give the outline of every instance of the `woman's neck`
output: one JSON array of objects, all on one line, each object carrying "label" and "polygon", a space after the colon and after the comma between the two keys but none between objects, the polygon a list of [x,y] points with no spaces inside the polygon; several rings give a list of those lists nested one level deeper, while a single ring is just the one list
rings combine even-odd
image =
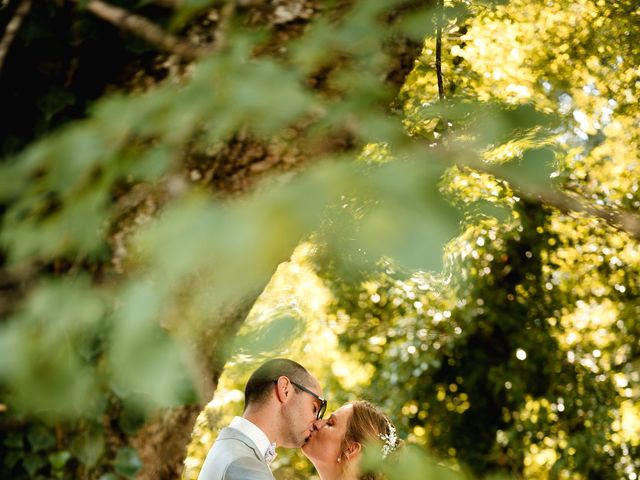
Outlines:
[{"label": "woman's neck", "polygon": [[315,465],[321,480],[357,480],[357,474],[353,470],[348,468],[343,468],[346,466],[339,464],[335,464],[331,465],[325,464],[327,465]]},{"label": "woman's neck", "polygon": [[321,480],[336,480],[340,479],[340,469],[337,468],[337,466],[329,465],[315,465],[317,471]]}]

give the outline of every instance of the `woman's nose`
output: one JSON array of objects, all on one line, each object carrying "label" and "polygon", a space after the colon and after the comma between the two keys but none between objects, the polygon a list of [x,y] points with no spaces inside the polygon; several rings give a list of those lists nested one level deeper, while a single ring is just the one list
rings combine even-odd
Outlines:
[{"label": "woman's nose", "polygon": [[320,420],[315,420],[313,423],[313,428],[316,430],[318,430],[324,426],[325,426],[327,421],[322,419],[318,419]]}]

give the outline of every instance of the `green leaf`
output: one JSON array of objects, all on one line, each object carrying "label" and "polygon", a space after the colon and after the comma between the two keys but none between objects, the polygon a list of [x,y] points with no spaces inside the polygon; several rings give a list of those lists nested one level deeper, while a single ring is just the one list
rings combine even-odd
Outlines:
[{"label": "green leaf", "polygon": [[140,429],[144,424],[146,420],[146,417],[143,411],[133,402],[129,401],[125,401],[118,423],[122,430],[127,434],[132,435]]},{"label": "green leaf", "polygon": [[178,5],[170,24],[170,30],[175,31],[180,29],[196,15],[209,7],[213,6],[219,0],[182,0]]},{"label": "green leaf", "polygon": [[435,34],[436,24],[436,19],[438,14],[437,10],[430,6],[426,8],[421,8],[416,11],[412,11],[410,15],[404,15],[398,23],[394,26],[394,30],[396,30],[412,39],[423,41],[428,35]]},{"label": "green leaf", "polygon": [[105,473],[99,477],[99,480],[118,480],[118,476],[116,474],[112,473]]},{"label": "green leaf", "polygon": [[419,447],[414,445],[408,445],[386,459],[382,459],[379,448],[370,448],[365,451],[365,456],[364,463],[368,468],[379,471],[382,471],[385,477],[391,480],[421,480],[425,478],[432,478],[440,480],[463,480],[464,476],[460,473],[450,469],[440,466],[432,459],[428,456],[426,452]]},{"label": "green leaf", "polygon": [[406,267],[413,269],[441,271],[442,265],[442,250],[444,245],[453,238],[459,229],[460,213],[444,200],[438,189],[438,183],[444,167],[436,162],[421,159],[420,161],[396,161],[371,170],[371,193],[378,202],[358,223],[355,230],[355,247],[364,249],[375,258],[386,256],[393,258]]},{"label": "green leaf", "polygon": [[130,155],[131,166],[128,173],[135,179],[139,181],[152,181],[158,179],[162,174],[166,173],[176,156],[176,152],[170,146],[164,145],[152,148],[144,153],[133,151]]},{"label": "green leaf", "polygon": [[74,188],[78,188],[83,182],[90,181],[90,175],[95,173],[94,169],[106,161],[111,150],[111,146],[107,142],[98,122],[90,121],[85,123],[75,124],[65,128],[53,137],[50,147],[50,155],[43,159],[44,166],[48,171],[48,175],[41,180],[46,186],[52,188],[56,191],[67,193]]},{"label": "green leaf", "polygon": [[273,61],[262,59],[248,63],[233,64],[225,67],[236,68],[235,72],[224,71],[227,84],[230,78],[234,78],[234,86],[223,85],[229,94],[225,101],[229,108],[233,107],[238,113],[243,122],[248,122],[257,133],[263,135],[273,134],[305,113],[314,104],[313,99],[301,84],[302,80],[296,71],[287,68]]},{"label": "green leaf", "polygon": [[[50,339],[56,339],[56,333],[35,328],[26,322],[13,322],[0,330],[0,376],[11,386],[12,402],[18,410],[29,412],[37,411],[42,416],[57,416],[76,415],[81,412],[86,415],[92,413],[96,407],[95,397],[92,393],[96,381],[94,372],[90,370],[71,348],[68,342],[57,337],[57,341],[49,343]],[[39,437],[37,431],[30,433],[29,440],[39,445],[46,440]],[[49,448],[46,444],[40,448]]]},{"label": "green leaf", "polygon": [[110,374],[112,386],[120,396],[143,402],[145,407],[169,406],[179,404],[190,390],[191,386],[189,371],[184,364],[184,354],[180,345],[163,329],[156,323],[157,319],[160,292],[155,291],[150,285],[137,284],[131,286],[122,299],[123,305],[115,319],[114,330],[109,352]]},{"label": "green leaf", "polygon": [[475,202],[466,208],[465,214],[474,216],[473,217],[476,221],[484,216],[496,218],[500,222],[504,222],[511,218],[512,210],[504,206],[490,201],[480,200]]},{"label": "green leaf", "polygon": [[278,351],[303,331],[304,322],[299,318],[291,316],[283,316],[278,318],[264,322],[258,325],[256,329],[248,332],[239,334],[234,341],[235,350],[239,353],[255,355],[264,355],[273,354]]},{"label": "green leaf", "polygon": [[71,457],[71,453],[68,451],[58,451],[60,452],[55,452],[48,455],[49,462],[54,470],[59,470],[63,469],[67,462]]},{"label": "green leaf", "polygon": [[[67,335],[71,332],[93,330],[105,312],[106,308],[102,297],[90,284],[89,278],[84,277],[78,277],[55,281],[44,282],[33,290],[25,305],[24,312],[33,323],[46,323],[50,329],[50,334]],[[54,341],[59,341],[58,337]]]},{"label": "green leaf", "polygon": [[61,111],[68,106],[75,104],[76,98],[69,90],[53,87],[47,91],[47,94],[42,96],[37,99],[37,107],[41,110],[46,122],[50,122],[54,115]]},{"label": "green leaf", "polygon": [[7,451],[5,449],[5,453],[3,455],[3,464],[11,469],[23,459],[24,455],[24,451],[17,451],[13,450]]},{"label": "green leaf", "polygon": [[452,124],[452,131],[459,137],[465,138],[465,143],[472,139],[472,145],[479,149],[495,146],[512,139],[522,132],[538,129],[547,132],[559,124],[559,117],[539,111],[531,105],[520,105],[512,106],[495,103],[464,100],[445,100],[420,108],[415,114],[415,121],[424,122],[433,119],[441,119]]},{"label": "green leaf", "polygon": [[[85,191],[68,200],[58,211],[42,219],[35,218],[33,212],[29,212],[29,218],[23,218],[23,213],[18,210],[7,216],[6,221],[7,228],[2,231],[0,239],[7,244],[9,248],[11,261],[17,263],[29,258],[34,259],[38,258],[47,260],[57,255],[68,254],[95,255],[104,247],[102,232],[106,212],[105,208],[109,199],[107,190],[97,187]],[[46,208],[46,205],[39,205],[37,209]]]},{"label": "green leaf", "polygon": [[22,462],[25,469],[31,477],[34,477],[36,473],[39,470],[47,464],[43,457],[35,453],[29,453],[25,454]]},{"label": "green leaf", "polygon": [[15,406],[28,411],[37,410],[68,414],[82,411],[86,416],[99,407],[94,396],[90,393],[96,384],[95,373],[79,353],[86,351],[85,346],[94,342],[96,328],[105,311],[104,299],[89,285],[88,278],[79,278],[44,282],[34,288],[17,315],[0,330],[0,375],[13,387]]},{"label": "green leaf", "polygon": [[539,111],[532,105],[507,106],[499,104],[489,103],[491,104],[477,104],[478,110],[472,113],[469,128],[477,137],[478,145],[496,145],[517,137],[520,133],[542,128],[542,131],[549,131],[558,124],[559,117]]},{"label": "green leaf", "polygon": [[118,450],[113,464],[116,472],[128,478],[134,478],[137,473],[141,469],[143,465],[135,449],[130,447],[123,447]]},{"label": "green leaf", "polygon": [[44,427],[40,425],[33,425],[29,430],[27,436],[29,443],[34,451],[40,451],[49,449],[55,445],[55,437],[49,430]]},{"label": "green leaf", "polygon": [[22,433],[9,431],[4,437],[2,443],[6,446],[12,448],[19,448],[19,449],[23,448],[24,442],[24,438]]},{"label": "green leaf", "polygon": [[101,428],[90,428],[79,433],[73,440],[70,447],[72,454],[84,465],[88,468],[95,466],[104,453],[105,446],[104,437]]},{"label": "green leaf", "polygon": [[522,159],[517,159],[500,165],[495,167],[496,174],[507,179],[516,181],[522,185],[527,185],[544,187],[548,188],[551,181],[551,175],[554,169],[555,163],[555,152],[549,148],[538,148],[525,151]]},{"label": "green leaf", "polygon": [[24,192],[29,184],[28,179],[28,175],[25,171],[27,170],[26,166],[27,162],[25,159],[28,155],[35,156],[33,152],[34,148],[32,147],[21,157],[15,158],[4,163],[0,164],[0,200],[5,201],[12,200]]}]

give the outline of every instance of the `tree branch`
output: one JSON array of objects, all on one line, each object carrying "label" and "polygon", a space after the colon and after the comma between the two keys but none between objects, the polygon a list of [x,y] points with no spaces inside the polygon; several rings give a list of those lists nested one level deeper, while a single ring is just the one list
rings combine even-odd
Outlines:
[{"label": "tree branch", "polygon": [[[626,211],[596,206],[556,190],[524,184],[511,178],[507,178],[499,172],[478,161],[469,162],[468,160],[455,162],[460,168],[469,167],[479,171],[493,175],[508,182],[517,196],[534,202],[552,207],[564,213],[576,212],[583,213],[602,219],[609,225],[618,230],[624,231],[640,241],[640,215]],[[436,41],[436,69],[439,99],[444,101],[444,94],[442,68],[442,29],[444,21],[444,0],[437,0],[438,11]]]},{"label": "tree branch", "polygon": [[173,9],[177,8],[181,6],[183,2],[182,0],[151,0],[152,2],[153,3],[157,5],[165,8],[169,8]]},{"label": "tree branch", "polygon": [[471,161],[467,159],[454,162],[461,168],[471,168],[481,172],[490,174],[509,183],[515,195],[536,203],[552,207],[564,213],[569,213],[573,212],[582,213],[604,220],[607,224],[616,229],[627,233],[636,239],[640,241],[640,215],[627,211],[597,206],[560,191],[540,186],[527,184],[506,176],[499,171],[479,161]]},{"label": "tree branch", "polygon": [[442,69],[442,29],[444,21],[444,0],[438,0],[438,8],[436,40],[436,69],[438,88],[438,94],[441,101],[444,99],[444,91]]},{"label": "tree branch", "polygon": [[0,43],[0,70],[1,70],[10,47],[24,19],[29,12],[32,4],[32,0],[23,0],[17,7],[13,17],[7,25],[5,32]]},{"label": "tree branch", "polygon": [[172,53],[189,60],[194,60],[208,53],[214,52],[212,48],[204,48],[164,32],[160,27],[146,18],[132,13],[124,9],[112,5],[101,0],[90,0],[86,6],[87,10],[118,27],[141,38],[163,50]]},{"label": "tree branch", "polygon": [[521,186],[516,188],[522,197],[553,207],[564,213],[577,212],[584,213],[601,219],[614,228],[625,232],[636,239],[640,241],[640,216],[631,212],[617,209],[602,207],[598,207],[566,194],[558,191],[536,187],[526,186]]}]

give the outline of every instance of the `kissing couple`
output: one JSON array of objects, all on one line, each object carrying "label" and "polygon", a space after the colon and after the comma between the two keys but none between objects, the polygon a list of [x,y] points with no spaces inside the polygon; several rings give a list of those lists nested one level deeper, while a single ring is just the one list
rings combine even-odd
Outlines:
[{"label": "kissing couple", "polygon": [[321,480],[363,480],[376,478],[360,471],[359,464],[365,444],[379,444],[383,458],[398,447],[403,441],[398,439],[395,428],[386,415],[367,401],[357,401],[344,405],[331,414],[327,419],[323,419],[327,404],[322,395],[322,388],[317,380],[301,365],[289,359],[272,359],[260,366],[251,376],[245,388],[245,407],[241,417],[235,417],[227,428],[222,429],[206,458],[197,480],[274,480],[269,465],[276,455],[274,447],[300,448],[317,470]]}]

